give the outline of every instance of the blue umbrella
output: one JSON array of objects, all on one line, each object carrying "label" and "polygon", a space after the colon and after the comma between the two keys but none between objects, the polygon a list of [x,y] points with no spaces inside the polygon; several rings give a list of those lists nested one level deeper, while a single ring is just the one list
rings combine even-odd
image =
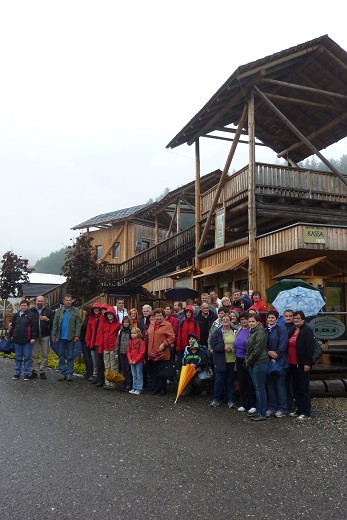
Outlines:
[{"label": "blue umbrella", "polygon": [[325,306],[325,302],[319,291],[300,287],[296,287],[291,289],[282,291],[280,292],[272,303],[272,304],[281,316],[286,309],[292,309],[293,311],[302,310],[306,316],[314,316]]}]

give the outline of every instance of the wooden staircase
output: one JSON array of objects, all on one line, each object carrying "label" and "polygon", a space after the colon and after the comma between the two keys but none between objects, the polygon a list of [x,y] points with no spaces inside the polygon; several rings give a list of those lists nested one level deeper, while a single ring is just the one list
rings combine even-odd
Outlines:
[{"label": "wooden staircase", "polygon": [[183,262],[191,259],[195,253],[195,226],[192,226],[150,248],[119,264],[106,264],[103,266],[102,289],[106,291],[113,287],[132,286],[140,286],[156,278],[175,270],[176,266]]}]

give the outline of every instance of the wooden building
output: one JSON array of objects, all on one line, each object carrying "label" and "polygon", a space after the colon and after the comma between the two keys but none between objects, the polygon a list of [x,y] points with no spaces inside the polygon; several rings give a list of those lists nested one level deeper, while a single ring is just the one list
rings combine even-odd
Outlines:
[{"label": "wooden building", "polygon": [[[237,287],[251,291],[257,289],[265,296],[265,289],[283,277],[299,277],[325,289],[329,309],[346,310],[347,256],[347,178],[322,154],[322,150],[347,136],[347,53],[326,35],[239,67],[203,107],[166,146],[172,148],[186,144],[195,146],[196,217],[195,224],[196,245],[194,266],[197,272],[191,276],[199,290],[217,288],[220,294]],[[230,141],[231,145],[219,182],[207,192],[200,191],[200,148],[205,138]],[[229,174],[236,148],[243,143],[248,146],[248,165],[233,174]],[[284,165],[263,164],[256,161],[256,149],[260,146],[270,147]],[[297,164],[314,154],[326,165],[326,172],[303,169]]]}]

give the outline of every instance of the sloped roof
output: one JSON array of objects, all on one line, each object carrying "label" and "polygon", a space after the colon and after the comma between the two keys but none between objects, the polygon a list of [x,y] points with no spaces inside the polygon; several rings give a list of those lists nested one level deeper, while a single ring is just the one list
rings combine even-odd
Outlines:
[{"label": "sloped roof", "polygon": [[104,225],[111,223],[115,221],[121,220],[133,215],[146,206],[146,204],[142,204],[128,208],[126,208],[107,213],[96,216],[73,227],[73,230],[100,225]]},{"label": "sloped roof", "polygon": [[[325,35],[239,67],[205,105],[168,144],[166,148],[173,148],[185,143],[191,144],[199,137],[215,131],[229,131],[240,119],[250,87],[255,86],[268,97],[276,106],[310,141],[320,151],[347,136],[347,53],[330,38]],[[313,154],[274,113],[260,96],[255,96],[255,137],[278,154],[286,154],[297,163]],[[310,92],[294,86],[312,88]],[[333,96],[328,93],[332,92],[340,96]],[[247,129],[247,121],[244,128]]]},{"label": "sloped roof", "polygon": [[227,271],[232,271],[237,269],[248,261],[248,256],[246,256],[236,260],[228,261],[208,267],[201,268],[202,273],[192,277],[195,279],[216,274]]},{"label": "sloped roof", "polygon": [[309,269],[314,267],[318,268],[317,274],[324,276],[325,275],[333,275],[337,277],[344,276],[346,273],[339,267],[338,267],[327,259],[327,256],[312,258],[295,264],[273,277],[272,279],[276,279],[285,278],[300,274],[303,278],[305,272]]},{"label": "sloped roof", "polygon": [[30,284],[44,284],[59,285],[65,282],[66,281],[66,277],[61,275],[45,273],[31,272],[33,273],[29,273],[28,277],[30,282]]}]

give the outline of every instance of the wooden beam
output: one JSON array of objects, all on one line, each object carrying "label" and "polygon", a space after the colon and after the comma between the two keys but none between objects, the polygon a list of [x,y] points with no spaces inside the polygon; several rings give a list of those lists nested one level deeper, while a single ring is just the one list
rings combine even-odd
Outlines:
[{"label": "wooden beam", "polygon": [[[222,137],[220,136],[205,135],[201,137],[227,141],[233,142],[234,140],[234,139]],[[249,144],[249,142],[244,140],[241,140],[241,139],[237,142],[244,144]],[[258,146],[264,146],[268,147],[268,146],[262,143],[258,143],[258,142],[254,144]]]},{"label": "wooden beam", "polygon": [[255,132],[254,101],[254,92],[251,88],[248,99],[248,129],[249,151],[248,183],[248,232],[249,240],[248,244],[249,254],[248,279],[249,283],[249,290],[253,291],[257,288],[256,281],[256,265],[257,261],[256,232],[256,213],[255,190]]},{"label": "wooden beam", "polygon": [[159,244],[159,223],[158,216],[156,213],[155,218],[155,245]]},{"label": "wooden beam", "polygon": [[180,198],[178,198],[176,203],[177,213],[176,223],[177,227],[176,228],[178,234],[181,230],[181,209]]},{"label": "wooden beam", "polygon": [[188,206],[191,210],[195,212],[195,206],[193,205],[188,201],[185,198],[181,197],[180,196],[181,201]]},{"label": "wooden beam", "polygon": [[337,105],[331,105],[315,102],[305,100],[298,98],[294,98],[275,94],[271,93],[264,92],[264,93],[267,97],[271,99],[275,99],[286,102],[290,103],[319,108],[327,110],[345,111],[345,108],[336,106]]},{"label": "wooden beam", "polygon": [[268,78],[264,78],[262,83],[268,83],[280,86],[283,86],[295,89],[302,90],[306,92],[310,92],[318,94],[322,94],[327,96],[329,97],[333,97],[345,100],[347,100],[347,95],[342,94],[330,91],[309,87],[302,85],[292,83],[288,83],[283,81],[270,79]]},{"label": "wooden beam", "polygon": [[248,70],[248,71],[238,75],[236,79],[240,80],[258,73],[266,72],[266,69],[274,68],[277,65],[286,63],[306,54],[313,52],[320,46],[316,45],[308,48],[301,51],[298,51],[285,57],[282,57],[276,60],[272,61],[270,60],[267,64],[263,64],[253,69]]},{"label": "wooden beam", "polygon": [[167,238],[169,238],[172,231],[176,216],[177,212],[177,206],[176,204],[175,209],[173,215],[171,219],[171,220],[167,234]]},{"label": "wooden beam", "polygon": [[118,240],[124,229],[124,226],[121,226],[121,227],[115,238],[111,241],[111,243],[107,249],[101,260],[102,261],[106,261],[106,258],[114,245]]},{"label": "wooden beam", "polygon": [[201,230],[201,226],[200,222],[201,218],[201,197],[200,174],[200,148],[199,139],[196,139],[195,144],[195,268],[200,269],[201,262],[198,254]]},{"label": "wooden beam", "polygon": [[[257,93],[265,102],[286,126],[293,131],[294,134],[311,150],[313,154],[317,155],[321,160],[340,180],[344,185],[347,185],[347,177],[341,174],[320,152],[284,115],[259,89],[255,86],[254,88]],[[282,156],[281,154],[278,154],[278,158]],[[347,112],[344,116],[347,117]]]},{"label": "wooden beam", "polygon": [[207,219],[199,244],[198,248],[198,252],[199,252],[203,244],[209,229],[218,201],[220,195],[225,183],[232,160],[234,156],[235,152],[241,133],[242,128],[244,127],[247,116],[247,102],[244,107],[238,127],[237,132],[231,146],[224,168],[218,184],[214,198]]}]

